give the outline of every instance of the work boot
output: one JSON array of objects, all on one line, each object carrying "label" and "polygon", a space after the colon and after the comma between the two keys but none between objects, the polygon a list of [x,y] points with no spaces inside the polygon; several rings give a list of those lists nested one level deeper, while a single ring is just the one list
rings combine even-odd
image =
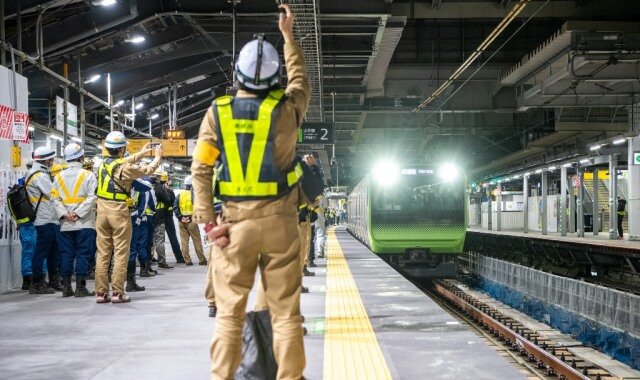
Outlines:
[{"label": "work boot", "polygon": [[305,287],[301,285],[301,293],[309,293],[309,288]]},{"label": "work boot", "polygon": [[23,281],[21,289],[22,290],[28,291],[32,282],[32,276],[30,275],[25,275],[27,276],[23,276]]},{"label": "work boot", "polygon": [[186,263],[184,259],[180,259],[182,260],[177,260],[176,263],[179,264],[184,264]]},{"label": "work boot", "polygon": [[209,305],[209,317],[213,318],[216,317],[217,312],[217,308],[215,304],[211,305]]},{"label": "work boot", "polygon": [[108,293],[103,292],[99,292],[96,296],[96,302],[100,304],[107,303],[111,302],[111,300],[108,294]]},{"label": "work boot", "polygon": [[147,271],[153,274],[153,275],[157,275],[158,273],[158,271],[157,270],[152,268],[152,264],[151,261],[147,261],[145,264]]},{"label": "work boot", "polygon": [[63,289],[59,276],[55,274],[51,276],[50,275],[49,282],[46,286],[55,290],[53,291],[63,291]]},{"label": "work boot", "polygon": [[33,278],[32,282],[29,289],[29,294],[54,294],[55,290],[46,286],[44,278],[44,274],[38,278]]},{"label": "work boot", "polygon": [[159,268],[168,269],[173,269],[173,267],[167,264],[166,261],[162,261],[160,262],[159,262],[158,266]]},{"label": "work boot", "polygon": [[193,266],[194,265],[193,262],[189,261],[190,262],[186,262],[186,266]]},{"label": "work boot", "polygon": [[317,266],[312,259],[309,264],[309,267],[317,267]]},{"label": "work boot", "polygon": [[150,261],[154,263],[158,263],[158,260],[154,257],[152,256],[150,259]]},{"label": "work boot", "polygon": [[204,260],[199,261],[199,265],[203,266],[208,264],[207,260],[206,259],[202,259]]},{"label": "work boot", "polygon": [[311,272],[308,270],[306,264],[303,268],[303,276],[315,276],[315,272]]},{"label": "work boot", "polygon": [[127,295],[118,293],[119,292],[113,292],[111,300],[111,302],[115,304],[118,303],[126,303],[131,302],[131,299]]},{"label": "work boot", "polygon": [[62,279],[62,288],[63,288],[62,292],[62,296],[65,297],[70,297],[74,295],[74,292],[71,285],[71,276],[63,276]]},{"label": "work boot", "polygon": [[155,273],[149,270],[145,265],[140,268],[140,277],[154,277],[155,275]]},{"label": "work boot", "polygon": [[94,296],[95,292],[89,290],[86,286],[86,278],[77,276],[76,281],[76,286],[75,297],[79,297]]},{"label": "work boot", "polygon": [[126,289],[124,289],[128,292],[139,291],[145,291],[145,287],[144,286],[140,286],[136,283],[135,274],[133,274],[128,276],[127,281]]}]

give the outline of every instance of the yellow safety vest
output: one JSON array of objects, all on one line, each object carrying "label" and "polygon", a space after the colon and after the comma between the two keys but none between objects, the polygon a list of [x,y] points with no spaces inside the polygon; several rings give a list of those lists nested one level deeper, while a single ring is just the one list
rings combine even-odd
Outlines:
[{"label": "yellow safety vest", "polygon": [[63,205],[72,205],[79,204],[85,201],[86,197],[78,197],[78,194],[86,176],[86,172],[81,172],[77,178],[73,188],[73,192],[70,194],[63,179],[61,173],[56,174],[53,182],[57,183],[62,191],[61,198]]},{"label": "yellow safety vest", "polygon": [[[48,201],[48,197],[44,194],[42,194],[46,196],[40,197],[42,198],[38,197],[29,196],[29,199],[33,206],[34,203],[35,204],[40,201],[40,202],[44,202]],[[28,188],[32,180],[37,178],[38,176],[43,175],[43,172],[39,171],[33,174],[28,180],[24,186]],[[54,196],[56,195],[52,194],[50,195]],[[39,188],[38,191],[40,191]],[[56,189],[51,189],[54,190]]]},{"label": "yellow safety vest", "polygon": [[[257,199],[277,198],[287,193],[295,186],[302,175],[302,167],[297,163],[292,165],[291,170],[287,172],[279,170],[275,164],[274,151],[274,130],[273,126],[279,105],[284,97],[284,90],[272,90],[265,99],[255,98],[234,98],[230,96],[223,96],[214,101],[213,108],[218,128],[219,141],[222,148],[221,152],[222,170],[220,177],[219,190],[222,199],[238,201]],[[260,103],[256,117],[255,112],[256,101]]]},{"label": "yellow safety vest", "polygon": [[101,164],[98,170],[98,179],[97,196],[100,198],[110,200],[126,202],[130,199],[130,195],[127,191],[116,184],[113,178],[113,173],[117,167],[125,162],[122,158],[108,157]]},{"label": "yellow safety vest", "polygon": [[179,195],[179,210],[181,215],[186,216],[190,216],[193,214],[193,210],[192,197],[191,190],[182,190]]}]

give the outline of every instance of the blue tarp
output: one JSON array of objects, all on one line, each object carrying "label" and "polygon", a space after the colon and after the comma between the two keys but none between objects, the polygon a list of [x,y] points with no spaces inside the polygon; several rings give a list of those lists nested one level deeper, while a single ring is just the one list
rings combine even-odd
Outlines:
[{"label": "blue tarp", "polygon": [[612,329],[604,325],[571,312],[567,310],[527,295],[521,292],[489,280],[482,279],[471,285],[481,291],[487,293],[497,300],[539,321],[547,324],[563,333],[567,334],[580,341],[586,346],[595,348],[636,369],[640,370],[640,339],[634,337],[625,332]]}]

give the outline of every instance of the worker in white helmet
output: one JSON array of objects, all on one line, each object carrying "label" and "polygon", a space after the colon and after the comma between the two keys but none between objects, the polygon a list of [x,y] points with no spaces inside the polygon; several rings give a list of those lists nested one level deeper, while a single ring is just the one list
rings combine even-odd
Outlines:
[{"label": "worker in white helmet", "polygon": [[[127,143],[126,139],[123,133],[115,131],[108,134],[104,146],[109,154],[100,165],[98,169],[97,208],[97,217],[96,224],[98,252],[96,262],[96,299],[97,303],[111,302],[116,303],[130,302],[130,298],[125,295],[124,283],[126,278],[130,244],[132,235],[131,212],[135,204],[131,196],[131,187],[134,180],[153,173],[157,168],[162,157],[162,144],[155,147],[155,159],[150,164],[139,163],[145,154],[153,150],[151,143],[147,143],[140,151],[124,159]],[[112,254],[114,263],[112,278],[113,294],[109,297],[109,281],[108,272]]]},{"label": "worker in white helmet", "polygon": [[[50,197],[55,195],[50,176],[50,169],[54,162],[56,152],[48,146],[42,146],[35,149],[32,156],[33,162],[32,166],[26,177],[25,185],[32,205],[36,213],[35,221],[20,226],[20,234],[22,246],[22,268],[23,276],[32,274],[32,280],[28,288],[30,294],[52,294],[57,290],[62,290],[59,278],[58,263],[57,235],[59,234],[59,221]],[[44,271],[45,259],[50,283],[46,284]],[[27,285],[25,280],[23,284],[23,290]]]},{"label": "worker in white helmet", "polygon": [[193,265],[189,251],[189,243],[190,237],[193,242],[196,253],[199,260],[199,265],[207,265],[207,260],[203,252],[202,242],[200,232],[198,225],[193,222],[191,217],[193,213],[193,201],[192,176],[187,176],[184,181],[185,189],[178,194],[174,202],[174,212],[179,222],[179,227],[181,243],[181,250],[187,266]]},{"label": "worker in white helmet", "polygon": [[[260,36],[246,44],[240,52],[235,70],[238,90],[236,97],[224,96],[215,100],[202,121],[191,167],[194,192],[194,209],[192,221],[203,224],[212,243],[213,277],[217,310],[216,333],[211,345],[212,379],[232,379],[241,361],[241,336],[248,294],[253,286],[256,269],[260,268],[273,327],[274,353],[278,366],[277,379],[302,379],[305,362],[300,307],[301,274],[300,267],[300,241],[297,226],[298,184],[303,169],[296,159],[295,149],[298,129],[303,121],[310,99],[310,84],[305,69],[302,51],[293,36],[293,15],[287,5],[279,5],[282,11],[279,24],[283,39],[288,84],[284,90],[279,86],[280,66],[278,50]],[[219,225],[213,209],[212,178],[216,162],[223,164],[219,185],[223,205]]]},{"label": "worker in white helmet", "polygon": [[[57,214],[61,222],[59,244],[62,255],[61,270],[63,297],[83,297],[96,295],[86,288],[86,280],[89,274],[89,265],[95,252],[93,248],[95,243],[95,227],[96,215],[95,211],[97,180],[93,173],[83,168],[84,149],[78,143],[72,143],[64,148],[65,159],[68,163],[68,168],[55,175],[53,183],[57,194],[53,199]],[[75,267],[76,289],[72,289],[71,277],[74,273]]]}]

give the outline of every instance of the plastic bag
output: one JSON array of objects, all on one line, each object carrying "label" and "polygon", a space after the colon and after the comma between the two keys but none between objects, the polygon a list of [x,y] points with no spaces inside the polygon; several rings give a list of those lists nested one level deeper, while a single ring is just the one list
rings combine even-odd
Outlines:
[{"label": "plastic bag", "polygon": [[275,359],[273,348],[273,334],[269,311],[265,310],[256,312],[248,312],[243,329],[243,341],[242,362],[236,373],[236,379],[251,380],[268,380],[275,379],[277,374],[278,366]]}]

